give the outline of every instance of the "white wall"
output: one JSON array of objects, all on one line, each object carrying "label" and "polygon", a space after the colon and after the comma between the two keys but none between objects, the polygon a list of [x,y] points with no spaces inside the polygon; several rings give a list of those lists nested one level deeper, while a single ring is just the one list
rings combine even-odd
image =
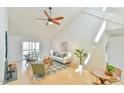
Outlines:
[{"label": "white wall", "polygon": [[88,68],[97,68],[95,67],[103,68],[104,70],[107,59],[105,58],[107,58],[106,55],[107,57],[106,52],[106,43],[108,40],[108,36],[106,32],[104,32],[102,36],[103,37],[101,37],[99,42],[95,44],[94,48],[92,48],[92,55],[89,63],[88,64]]},{"label": "white wall", "polygon": [[22,41],[39,41],[40,43],[40,56],[42,57],[48,55],[50,47],[50,43],[49,39],[45,38],[44,40],[44,38],[32,37],[28,37],[14,36],[9,35],[8,40],[8,58],[9,62],[14,61],[21,60],[22,56],[22,45],[21,47]]},{"label": "white wall", "polygon": [[124,36],[116,36],[114,37],[110,37],[108,47],[109,59],[109,63],[115,66],[120,68],[122,71],[122,79],[124,82]]},{"label": "white wall", "polygon": [[[104,38],[102,38],[103,40],[99,41],[101,42],[97,44],[99,45],[96,45],[96,49],[94,51],[93,50],[94,43],[94,39],[96,36],[96,35],[100,28],[102,23],[102,20],[99,19],[88,15],[82,14],[81,13],[78,17],[73,20],[71,24],[57,35],[54,37],[52,45],[54,49],[60,50],[60,45],[62,41],[67,41],[69,44],[69,51],[73,51],[71,52],[73,53],[75,49],[79,48],[83,48],[86,52],[92,51],[93,51],[93,53],[92,55],[93,55],[92,59],[89,65],[91,67],[95,66],[98,67],[96,66],[104,67],[105,62],[104,59],[105,61],[104,45],[103,47],[104,43]],[[74,60],[76,63],[77,59],[76,61],[74,57]]]},{"label": "white wall", "polygon": [[[80,48],[80,47],[85,49],[86,50],[90,50],[92,46],[93,42],[94,37],[95,39],[96,34],[98,31],[102,22],[102,21],[94,17],[88,15],[82,14],[81,14],[76,18],[75,18],[69,26],[63,30],[58,34],[55,36],[53,42],[55,43],[54,47],[57,48],[56,46],[60,45],[61,41],[66,41],[70,42],[68,43],[73,45],[72,46],[70,45],[71,48],[71,49]],[[57,43],[59,44],[56,44]]]},{"label": "white wall", "polygon": [[5,31],[8,31],[8,27],[7,16],[7,12],[6,8],[0,8],[0,84],[3,83],[4,79],[4,73],[5,59]]},{"label": "white wall", "polygon": [[21,40],[20,42],[21,38],[22,37],[18,37],[8,36],[8,60],[11,61],[20,60],[21,58],[21,53],[20,55],[21,49]]}]

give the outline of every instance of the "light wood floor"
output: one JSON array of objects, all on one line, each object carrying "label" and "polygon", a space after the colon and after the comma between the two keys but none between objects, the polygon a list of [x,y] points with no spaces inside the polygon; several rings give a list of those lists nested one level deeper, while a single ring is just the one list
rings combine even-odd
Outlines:
[{"label": "light wood floor", "polygon": [[58,72],[51,75],[46,75],[42,78],[41,79],[33,78],[35,79],[31,80],[32,75],[32,71],[27,68],[26,69],[25,62],[16,62],[18,70],[18,80],[10,82],[11,83],[7,83],[7,85],[88,85],[92,84],[92,82],[96,81],[96,77],[95,77],[88,72],[88,70],[86,70],[81,74],[75,72],[76,67],[75,65],[71,65],[66,69],[64,69]]}]

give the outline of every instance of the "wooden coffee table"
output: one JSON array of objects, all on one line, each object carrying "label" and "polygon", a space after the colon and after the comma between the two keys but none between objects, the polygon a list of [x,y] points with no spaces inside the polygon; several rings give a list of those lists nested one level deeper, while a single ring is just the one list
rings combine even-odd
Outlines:
[{"label": "wooden coffee table", "polygon": [[101,84],[104,84],[105,81],[109,81],[113,79],[114,81],[116,79],[117,81],[117,78],[113,76],[108,76],[110,75],[105,74],[105,70],[100,68],[94,68],[89,72],[100,80]]}]

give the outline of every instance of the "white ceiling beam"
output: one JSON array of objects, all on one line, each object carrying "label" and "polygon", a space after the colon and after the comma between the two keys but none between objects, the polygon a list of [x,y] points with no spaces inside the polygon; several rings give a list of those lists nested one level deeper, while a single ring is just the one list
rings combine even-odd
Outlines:
[{"label": "white ceiling beam", "polygon": [[113,13],[107,13],[96,9],[88,8],[83,8],[81,12],[89,15],[103,20],[116,24],[122,26],[124,26],[124,17],[121,16]]}]

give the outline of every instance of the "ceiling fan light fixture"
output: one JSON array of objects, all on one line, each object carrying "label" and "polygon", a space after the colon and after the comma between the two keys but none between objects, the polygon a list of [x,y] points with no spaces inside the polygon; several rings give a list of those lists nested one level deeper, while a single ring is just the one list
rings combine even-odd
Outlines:
[{"label": "ceiling fan light fixture", "polygon": [[54,22],[50,21],[49,20],[48,25],[53,25],[53,23]]},{"label": "ceiling fan light fixture", "polygon": [[44,12],[45,16],[46,14],[47,19],[37,18],[35,19],[40,20],[48,20],[46,24],[47,25],[54,25],[52,24],[60,25],[59,21],[64,19],[64,17],[63,16],[55,17],[51,17],[51,13],[52,7],[49,7],[49,14],[45,9]]}]

